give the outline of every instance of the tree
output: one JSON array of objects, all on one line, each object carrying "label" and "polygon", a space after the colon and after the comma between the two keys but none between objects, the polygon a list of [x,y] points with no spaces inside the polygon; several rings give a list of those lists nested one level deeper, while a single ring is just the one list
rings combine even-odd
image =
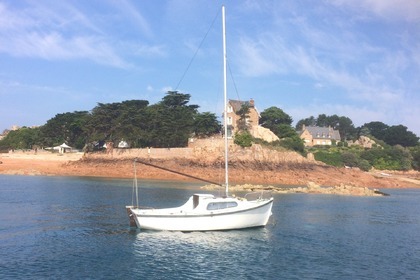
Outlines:
[{"label": "tree", "polygon": [[296,133],[291,126],[292,121],[293,121],[291,117],[286,113],[282,110],[276,107],[271,107],[261,112],[261,117],[259,122],[261,126],[269,129],[280,138],[291,137]]},{"label": "tree", "polygon": [[384,133],[383,139],[381,139],[387,143],[387,144],[392,145],[400,145],[404,147],[411,147],[415,146],[419,143],[419,139],[415,134],[410,131],[408,131],[406,126],[401,125],[395,125],[397,126],[392,126],[387,128]]},{"label": "tree", "polygon": [[187,105],[190,98],[190,94],[183,94],[176,91],[169,91],[162,101],[157,104],[150,106],[148,111],[151,115],[151,135],[153,136],[151,144],[156,147],[185,147],[188,143],[188,139],[194,131],[194,119],[198,112],[197,113],[198,105]]},{"label": "tree", "polygon": [[312,116],[308,117],[310,118],[303,119],[298,121],[295,127],[296,127],[296,130],[301,130],[303,125],[308,126],[315,126],[317,122],[317,120]]},{"label": "tree", "polygon": [[207,137],[213,134],[220,133],[221,129],[221,125],[216,116],[214,113],[206,112],[202,113],[195,116],[194,121],[194,134],[198,137]]},{"label": "tree", "polygon": [[108,140],[112,140],[113,136],[119,125],[119,119],[120,113],[121,103],[109,103],[111,104],[98,103],[96,107],[92,110],[91,117],[86,125],[86,127],[89,132],[89,141]]},{"label": "tree", "polygon": [[245,103],[244,102],[241,106],[241,107],[236,113],[239,117],[238,122],[237,120],[238,130],[241,131],[246,131],[249,129],[249,125],[247,122],[247,121],[249,118],[250,108],[249,104]]},{"label": "tree", "polygon": [[35,145],[40,145],[41,143],[40,132],[40,128],[33,128],[23,127],[17,130],[10,131],[5,138],[0,141],[0,150],[15,149],[31,149]]},{"label": "tree", "polygon": [[86,141],[87,135],[86,126],[90,118],[89,112],[85,111],[75,111],[66,113],[58,114],[53,118],[47,121],[45,125],[41,127],[42,143],[47,146],[51,146],[61,144],[64,142],[70,145],[78,148],[82,148]]},{"label": "tree", "polygon": [[340,134],[341,139],[344,141],[348,139],[353,139],[357,137],[357,131],[353,124],[352,120],[350,118],[342,116],[341,116],[339,117],[338,118],[338,127],[335,127],[335,129],[338,129]]},{"label": "tree", "polygon": [[358,134],[359,138],[360,136],[364,136],[368,137],[370,135],[370,131],[367,127],[363,126],[364,127],[359,128]]},{"label": "tree", "polygon": [[372,122],[366,123],[361,127],[369,129],[370,135],[371,135],[377,139],[382,140],[384,139],[385,132],[389,127],[389,126],[383,123],[378,121],[376,121]]},{"label": "tree", "polygon": [[[319,114],[316,120],[316,126],[323,127],[328,127],[330,124],[331,120],[329,120],[329,118],[324,114]],[[333,128],[335,127],[333,126],[332,126]]]},{"label": "tree", "polygon": [[114,136],[114,140],[118,140],[118,141],[123,139],[130,144],[131,147],[147,147],[149,143],[148,142],[148,124],[150,121],[150,117],[147,113],[147,107],[149,102],[145,100],[129,100],[121,103],[119,116],[118,117],[118,121],[119,125],[115,131]]},{"label": "tree", "polygon": [[293,121],[293,119],[281,109],[273,106],[268,108],[261,113],[261,117],[259,121],[259,124],[264,127],[270,129],[280,124],[285,124],[290,126]]},{"label": "tree", "polygon": [[279,140],[277,144],[288,149],[303,153],[304,147],[303,140],[298,136],[296,131],[292,128],[291,124],[294,120],[289,115],[279,108],[273,106],[265,110],[261,113],[261,117],[259,122],[261,126],[270,129],[274,134],[280,138],[280,142]]}]

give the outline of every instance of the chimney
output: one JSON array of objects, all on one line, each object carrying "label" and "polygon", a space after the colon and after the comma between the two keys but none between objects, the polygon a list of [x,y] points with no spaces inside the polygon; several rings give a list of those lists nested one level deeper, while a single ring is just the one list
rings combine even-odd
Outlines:
[{"label": "chimney", "polygon": [[302,126],[302,130],[303,132],[306,128],[305,124],[303,124]]},{"label": "chimney", "polygon": [[250,107],[254,107],[255,105],[254,100],[251,98],[249,102]]}]

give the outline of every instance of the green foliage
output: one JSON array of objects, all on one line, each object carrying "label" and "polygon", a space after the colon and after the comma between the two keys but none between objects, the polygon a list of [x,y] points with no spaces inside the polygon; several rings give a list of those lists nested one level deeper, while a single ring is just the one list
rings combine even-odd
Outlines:
[{"label": "green foliage", "polygon": [[194,134],[198,137],[207,137],[214,134],[219,133],[220,133],[221,129],[221,126],[217,119],[216,115],[212,113],[208,112],[205,112],[200,114],[200,113],[195,116],[194,123]]},{"label": "green foliage", "polygon": [[69,113],[58,114],[39,129],[39,133],[35,136],[29,135],[25,128],[12,133],[0,142],[0,147],[13,148],[28,148],[35,143],[41,146],[51,146],[58,145],[64,142],[73,147],[81,149],[87,144],[100,141],[112,141],[116,143],[123,139],[129,143],[132,148],[153,146],[154,147],[185,147],[188,143],[188,138],[192,135],[202,137],[220,132],[221,126],[215,115],[208,112],[199,114],[197,105],[189,105],[190,95],[173,91],[169,91],[161,102],[150,106],[147,100],[131,100],[108,104],[100,103],[90,112],[85,111]]},{"label": "green foliage", "polygon": [[310,116],[309,118],[303,119],[298,121],[295,128],[297,129],[295,130],[301,130],[303,125],[308,126],[316,126],[317,124],[317,119],[314,118],[316,117]]},{"label": "green foliage", "polygon": [[249,119],[250,106],[246,103],[243,103],[241,107],[236,113],[239,117],[239,119],[237,123],[239,132],[240,131],[244,131],[249,129],[249,124],[247,123],[247,119]]},{"label": "green foliage", "polygon": [[360,153],[364,150],[357,148],[352,148],[354,147],[348,148],[336,147],[318,146],[320,147],[311,148],[311,151],[314,155],[315,159],[323,162],[329,165],[340,167],[346,166],[354,168],[359,168],[364,171],[369,171],[372,167],[370,163],[366,160],[360,157]]},{"label": "green foliage", "polygon": [[373,148],[365,151],[361,153],[361,158],[367,161],[375,168],[381,170],[410,170],[412,167],[412,162],[413,158],[411,155],[409,150],[400,146],[394,146],[392,147],[388,146],[384,148]]},{"label": "green foliage", "polygon": [[290,126],[293,120],[289,115],[279,108],[273,106],[265,110],[261,113],[261,117],[259,121],[260,125],[264,127],[269,129],[275,133],[274,131],[278,125],[282,125],[281,124],[285,125]]},{"label": "green foliage", "polygon": [[412,166],[414,170],[420,171],[420,144],[417,145],[417,146],[409,148],[410,152],[412,156]]},{"label": "green foliage", "polygon": [[234,143],[242,147],[248,147],[252,146],[253,138],[251,134],[247,131],[243,131],[235,134],[234,141]]},{"label": "green foliage", "polygon": [[345,166],[353,167],[357,167],[358,165],[359,158],[358,157],[355,153],[349,152],[343,152],[341,155],[341,157],[342,161]]},{"label": "green foliage", "polygon": [[278,145],[285,148],[289,150],[293,150],[303,154],[305,153],[303,140],[298,136],[296,131],[291,127],[292,118],[282,110],[278,108],[273,106],[265,110],[261,113],[260,125],[266,128],[271,130],[274,134],[280,138],[280,139],[277,143],[273,143],[273,145]]},{"label": "green foliage", "polygon": [[59,145],[63,143],[66,143],[77,148],[82,148],[86,142],[86,125],[90,117],[89,113],[85,111],[75,111],[77,112],[69,113],[57,114],[53,119],[48,120],[46,124],[40,128],[42,140],[43,145],[48,146],[52,146]]},{"label": "green foliage", "polygon": [[339,152],[331,152],[319,150],[320,151],[315,152],[314,154],[314,158],[319,161],[326,163],[326,164],[338,167],[342,167],[343,166],[343,162],[341,153]]},{"label": "green foliage", "polygon": [[89,142],[101,140],[113,141],[117,141],[124,139],[131,144],[132,147],[136,147],[140,143],[146,142],[145,137],[146,124],[149,119],[146,110],[148,105],[148,101],[142,100],[130,100],[119,103],[104,104],[100,103],[93,109],[90,117],[85,127]]},{"label": "green foliage", "polygon": [[41,144],[40,134],[40,128],[33,128],[23,127],[18,130],[10,131],[5,138],[0,141],[0,150],[19,149],[29,149],[33,148],[33,146]]},{"label": "green foliage", "polygon": [[362,126],[362,130],[364,128],[368,130],[368,135],[370,135],[376,138],[377,139],[384,139],[384,136],[386,131],[389,127],[389,126],[383,123],[378,121],[373,121],[375,122],[366,123]]},{"label": "green foliage", "polygon": [[302,139],[296,134],[289,137],[284,138],[279,141],[279,145],[289,150],[292,150],[300,153],[301,154],[305,154],[304,145],[304,143]]},{"label": "green foliage", "polygon": [[365,135],[367,129],[371,136],[375,137],[376,139],[384,141],[387,144],[392,146],[395,145],[400,145],[404,147],[413,147],[419,144],[419,138],[412,132],[407,130],[407,127],[403,126],[404,125],[389,126],[381,122],[372,122],[364,124],[361,128],[360,131],[364,130]]},{"label": "green foliage", "polygon": [[392,126],[387,129],[383,139],[386,143],[393,146],[394,145],[400,145],[405,147],[409,147],[416,146],[419,142],[419,138],[413,133],[407,130],[407,127],[406,127],[402,125],[398,125],[396,126]]},{"label": "green foliage", "polygon": [[153,117],[151,119],[152,125],[151,134],[153,137],[151,140],[151,145],[155,147],[185,147],[188,143],[188,139],[194,131],[194,121],[195,117],[198,113],[197,110],[198,106],[194,105],[187,105],[190,98],[190,94],[183,94],[176,91],[171,91],[163,98],[162,102],[159,103],[150,107],[150,110]]}]

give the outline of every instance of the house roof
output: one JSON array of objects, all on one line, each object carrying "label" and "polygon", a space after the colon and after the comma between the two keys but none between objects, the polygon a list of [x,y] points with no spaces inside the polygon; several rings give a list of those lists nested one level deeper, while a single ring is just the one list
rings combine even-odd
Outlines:
[{"label": "house roof", "polygon": [[302,134],[305,130],[307,131],[311,134],[313,138],[328,138],[333,139],[339,141],[341,140],[341,138],[338,130],[334,130],[333,128],[329,127],[308,126],[307,126],[299,133]]},{"label": "house roof", "polygon": [[244,104],[251,107],[250,104],[250,102],[248,101],[232,100],[230,98],[229,103],[232,107],[234,111],[235,112],[239,111]]}]

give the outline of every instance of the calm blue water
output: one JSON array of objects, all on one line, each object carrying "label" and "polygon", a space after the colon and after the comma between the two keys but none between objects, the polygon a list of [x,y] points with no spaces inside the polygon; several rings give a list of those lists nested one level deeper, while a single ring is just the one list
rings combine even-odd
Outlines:
[{"label": "calm blue water", "polygon": [[[390,197],[365,198],[296,194],[276,195],[273,210],[274,218],[266,228],[238,231],[195,233],[163,232],[142,232],[130,229],[124,206],[131,203],[131,181],[81,178],[9,176],[0,175],[0,279],[217,279],[420,279],[420,190],[388,190]],[[177,206],[198,189],[195,184],[142,181],[142,204],[149,205],[156,199],[159,206]]]}]

